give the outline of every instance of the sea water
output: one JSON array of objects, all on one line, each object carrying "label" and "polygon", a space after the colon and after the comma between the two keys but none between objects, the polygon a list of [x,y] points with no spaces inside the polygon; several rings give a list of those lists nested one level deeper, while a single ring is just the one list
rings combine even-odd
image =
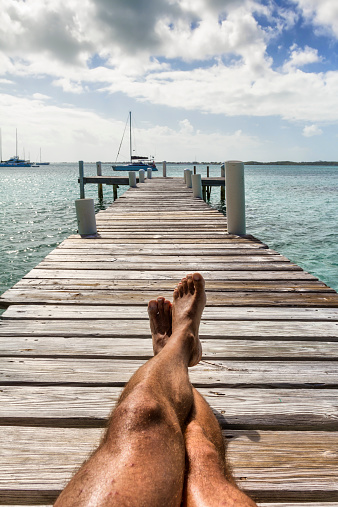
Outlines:
[{"label": "sea water", "polygon": [[[245,166],[245,173],[247,233],[253,235],[319,278],[333,288],[338,290],[337,231],[338,188],[338,167],[298,166]],[[52,164],[48,166],[25,168],[0,168],[0,293],[11,287],[34,267],[64,239],[77,231],[75,208],[75,199],[79,198],[78,164]],[[113,187],[103,185],[104,199],[100,204],[97,197],[97,185],[85,185],[86,197],[93,197],[97,211],[105,208],[113,202]],[[226,204],[220,200],[220,188],[213,188],[209,204],[225,213]],[[189,166],[182,164],[167,164],[167,176],[182,176],[184,168]],[[124,172],[113,172],[110,164],[102,164],[102,175],[128,175]],[[85,164],[85,176],[96,175],[96,164]],[[210,176],[220,176],[220,165],[211,165]],[[197,171],[206,177],[206,165],[197,165]],[[159,163],[159,171],[152,176],[162,176],[162,167]],[[118,189],[119,196],[128,188],[124,186]]]}]

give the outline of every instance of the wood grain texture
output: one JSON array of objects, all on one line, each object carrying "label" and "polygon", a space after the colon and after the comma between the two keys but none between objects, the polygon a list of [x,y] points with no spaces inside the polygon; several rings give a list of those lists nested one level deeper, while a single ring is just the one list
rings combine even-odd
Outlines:
[{"label": "wood grain texture", "polygon": [[[338,500],[338,484],[337,477],[338,455],[333,449],[337,448],[338,442],[336,433],[310,432],[287,432],[242,430],[223,430],[228,442],[227,455],[239,485],[260,500],[266,500],[267,492],[271,499],[283,501],[301,496],[304,500]],[[51,499],[53,494],[60,492],[75,471],[99,443],[103,430],[95,428],[37,428],[3,427],[1,434],[0,481],[0,493],[3,499],[13,490],[18,497],[28,492],[49,494]],[[26,460],[22,461],[22,452]],[[9,442],[16,442],[14,447]],[[297,475],[292,474],[296,468]],[[50,452],[45,452],[46,447]]]},{"label": "wood grain texture", "polygon": [[190,370],[190,378],[209,402],[228,440],[228,456],[239,484],[256,498],[262,507],[318,507],[338,505],[338,364],[338,294],[253,236],[228,235],[226,217],[192,195],[180,179],[155,178],[129,190],[111,206],[97,215],[98,234],[97,238],[81,238],[77,233],[70,236],[12,288],[0,297],[0,307],[7,307],[0,324],[0,505],[51,505],[65,484],[98,443],[111,411],[129,377],[153,354],[147,312],[147,302],[161,295],[171,299],[174,287],[187,272],[201,271],[205,277],[208,303],[199,329],[204,355],[200,364]]}]

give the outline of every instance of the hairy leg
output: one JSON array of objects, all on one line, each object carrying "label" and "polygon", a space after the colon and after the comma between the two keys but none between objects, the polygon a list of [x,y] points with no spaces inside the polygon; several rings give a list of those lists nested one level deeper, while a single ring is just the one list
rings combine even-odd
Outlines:
[{"label": "hairy leg", "polygon": [[247,495],[238,489],[229,469],[226,464],[224,442],[220,426],[210,407],[200,394],[194,389],[194,402],[192,415],[185,432],[185,439],[187,462],[187,468],[185,480],[183,506],[188,507],[254,507],[257,505]]},{"label": "hairy leg", "polygon": [[[252,507],[256,505],[253,501],[237,488],[230,471],[226,464],[224,439],[219,424],[209,405],[198,391],[192,386],[194,402],[185,433],[185,441],[187,456],[187,467],[184,491],[183,505],[190,507],[212,507],[221,506]],[[154,354],[156,354],[169,342],[171,335],[171,303],[163,298],[159,298],[149,303],[150,326],[152,334]],[[188,284],[192,275],[187,275]],[[177,290],[181,291],[180,285]]]},{"label": "hairy leg", "polygon": [[[193,399],[192,389],[188,378],[188,365],[192,365],[199,361],[201,352],[198,336],[199,321],[205,304],[204,281],[201,275],[195,274],[190,283],[184,277],[174,295],[172,314],[173,329],[170,342],[134,374],[125,388],[116,407],[111,416],[105,436],[98,449],[81,468],[58,498],[55,505],[59,507],[112,506],[177,506],[181,504],[185,464],[185,447],[183,434],[187,417],[191,410]],[[148,309],[151,313],[151,302]]]}]

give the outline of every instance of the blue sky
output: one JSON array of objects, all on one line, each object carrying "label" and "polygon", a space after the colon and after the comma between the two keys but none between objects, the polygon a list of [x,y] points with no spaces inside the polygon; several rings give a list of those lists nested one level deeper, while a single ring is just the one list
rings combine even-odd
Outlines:
[{"label": "blue sky", "polygon": [[[338,160],[338,0],[292,0],[286,1],[216,0],[0,0],[0,126],[2,134],[2,158],[7,159],[15,153],[15,129],[18,128],[18,154],[37,161],[41,147],[43,158],[52,161],[115,161],[129,109],[133,112],[136,149],[146,155],[154,155],[157,161],[221,161],[229,159],[268,161],[279,160],[309,161],[318,160]],[[122,151],[122,159],[128,159],[127,145]]]}]

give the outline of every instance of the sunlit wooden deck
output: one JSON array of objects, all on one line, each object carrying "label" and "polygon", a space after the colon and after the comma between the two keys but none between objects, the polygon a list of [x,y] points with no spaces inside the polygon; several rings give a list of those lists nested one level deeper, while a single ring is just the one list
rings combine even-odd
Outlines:
[{"label": "sunlit wooden deck", "polygon": [[204,353],[202,362],[191,370],[191,380],[212,405],[228,439],[228,456],[238,483],[263,506],[329,507],[338,505],[338,294],[323,283],[253,237],[227,235],[226,218],[201,200],[194,198],[181,179],[154,178],[129,190],[108,209],[97,214],[99,238],[86,240],[77,235],[69,237],[16,285],[1,296],[0,305],[7,308],[0,323],[1,357],[0,388],[1,455],[0,462],[0,505],[51,505],[73,473],[97,444],[113,405],[131,374],[152,355],[147,309],[148,300],[163,294],[170,299],[175,285],[187,272],[200,271],[206,279],[207,303],[200,330]]}]

